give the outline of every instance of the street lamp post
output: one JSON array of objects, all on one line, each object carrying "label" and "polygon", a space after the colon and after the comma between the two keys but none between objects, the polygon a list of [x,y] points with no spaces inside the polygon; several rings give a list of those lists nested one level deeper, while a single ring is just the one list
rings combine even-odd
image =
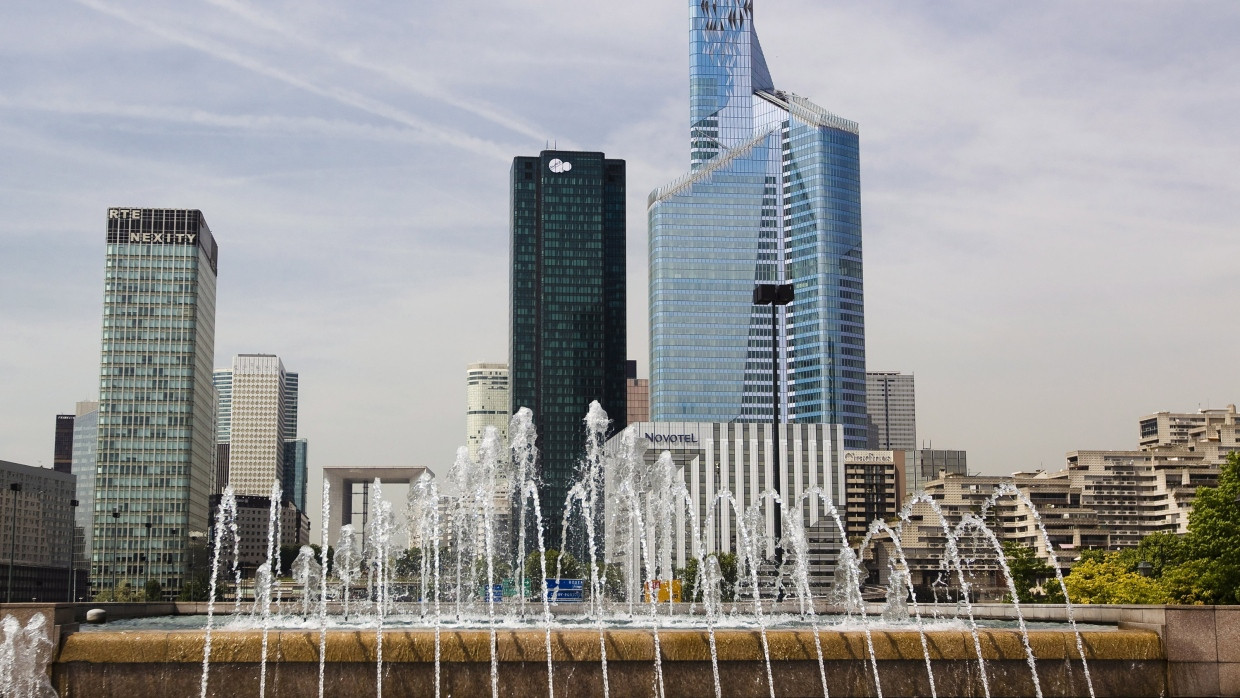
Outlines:
[{"label": "street lamp post", "polygon": [[22,484],[18,482],[10,483],[10,489],[13,493],[13,507],[11,532],[10,560],[9,564],[6,597],[6,603],[12,603],[13,579],[13,574],[15,558],[16,530],[17,504],[17,496],[22,490]]},{"label": "street lamp post", "polygon": [[151,556],[151,537],[152,523],[148,520],[145,524],[146,532],[146,554],[144,562],[145,579],[144,586],[144,596],[146,590],[145,588],[149,586],[150,578]]},{"label": "street lamp post", "polygon": [[780,360],[778,322],[778,307],[790,304],[794,299],[794,287],[790,284],[759,284],[754,287],[753,300],[754,305],[771,305],[772,371],[772,389],[773,403],[772,434],[774,489],[777,498],[774,511],[775,561],[777,570],[782,567],[784,554],[782,535],[782,494],[781,490],[782,476],[780,439],[779,435],[780,415]]},{"label": "street lamp post", "polygon": [[[118,550],[114,549],[112,565],[112,590],[113,602],[118,602],[117,569]],[[118,509],[113,509],[111,516],[114,521],[112,532],[112,543],[114,547],[117,545],[117,529],[119,521],[120,513]]]},{"label": "street lamp post", "polygon": [[70,530],[71,532],[69,567],[70,582],[69,587],[69,602],[76,602],[76,575],[74,566],[76,545],[77,540],[76,533],[76,508],[80,505],[79,500],[75,499],[71,499],[69,503],[71,508]]}]

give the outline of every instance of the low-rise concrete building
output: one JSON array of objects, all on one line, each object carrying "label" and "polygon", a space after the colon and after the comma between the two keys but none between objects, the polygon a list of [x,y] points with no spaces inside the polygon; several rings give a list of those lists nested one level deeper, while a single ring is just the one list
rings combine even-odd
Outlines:
[{"label": "low-rise concrete building", "polygon": [[846,450],[843,455],[844,471],[844,514],[848,540],[855,542],[864,537],[872,521],[878,519],[887,520],[896,515],[902,504],[905,489],[904,480],[906,473],[905,461],[906,451]]},{"label": "low-rise concrete building", "polygon": [[[70,572],[71,557],[76,556],[74,528],[75,477],[67,472],[24,465],[0,460],[0,557],[4,564],[0,571],[0,581],[4,586],[0,601],[24,602],[37,601],[68,601],[71,587]],[[77,567],[76,594],[81,596],[87,593],[86,572],[75,559],[72,566]],[[11,562],[12,588],[8,586]]]},{"label": "low-rise concrete building", "polygon": [[[247,495],[237,495],[237,523],[239,543],[238,562],[245,576],[251,576],[258,567],[267,561],[271,533],[271,498]],[[279,526],[278,537],[275,541],[278,546],[290,546],[299,547],[309,543],[310,523],[308,516],[299,510],[291,501],[281,501],[278,508]],[[212,495],[211,500],[210,530],[214,531],[221,495]],[[225,548],[224,553],[232,552]]]}]

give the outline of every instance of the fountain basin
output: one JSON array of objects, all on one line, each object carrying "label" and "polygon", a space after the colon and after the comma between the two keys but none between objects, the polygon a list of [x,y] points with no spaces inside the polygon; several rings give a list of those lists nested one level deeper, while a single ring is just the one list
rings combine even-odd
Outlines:
[{"label": "fountain basin", "polygon": [[[76,696],[135,698],[142,696],[197,695],[202,674],[204,634],[198,631],[142,631],[77,633],[66,638],[53,669],[53,682],[61,698]],[[1142,629],[1081,632],[1096,696],[1157,696],[1167,694],[1165,656],[1159,635]],[[311,630],[272,630],[268,637],[266,691],[269,696],[318,695],[319,632]],[[434,695],[434,630],[404,629],[383,631],[383,691],[389,695]],[[329,630],[326,645],[325,696],[373,695],[376,690],[376,632],[363,630]],[[488,630],[444,630],[441,635],[441,692],[443,696],[489,695],[491,688],[490,640]],[[507,696],[547,696],[546,636],[542,629],[497,630],[499,692]],[[667,696],[706,696],[714,694],[709,640],[707,630],[661,630],[661,660]],[[262,631],[216,631],[212,637],[210,696],[259,695]],[[552,629],[552,653],[556,695],[577,697],[603,694],[599,632],[585,629]],[[871,633],[884,697],[931,695],[922,647],[917,630],[875,630]],[[610,696],[649,696],[653,693],[655,648],[649,629],[605,629]],[[767,631],[776,696],[822,696],[813,631],[780,629]],[[717,629],[716,638],[720,679],[724,696],[769,696],[761,637],[757,630]],[[971,634],[965,630],[931,630],[926,635],[938,696],[982,696],[983,688]],[[866,638],[862,631],[823,630],[819,633],[831,697],[876,695]],[[1090,695],[1071,631],[1039,630],[1028,633],[1045,696]],[[1035,692],[1018,631],[986,628],[980,632],[991,696],[1032,696]]]}]

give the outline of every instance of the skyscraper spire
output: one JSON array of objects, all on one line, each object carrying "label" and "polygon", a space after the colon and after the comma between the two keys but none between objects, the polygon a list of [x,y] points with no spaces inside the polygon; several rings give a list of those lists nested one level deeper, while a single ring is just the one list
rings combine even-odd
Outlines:
[{"label": "skyscraper spire", "polygon": [[[791,421],[843,424],[846,446],[866,447],[864,314],[862,285],[858,126],[792,93],[776,90],[754,26],[752,0],[690,0],[690,118],[691,172],[650,195],[650,264],[651,410],[654,421],[766,421],[772,417],[771,371],[781,376],[780,412]],[[781,322],[772,347],[769,313],[757,311],[750,301],[754,283],[793,283],[796,299]]]}]

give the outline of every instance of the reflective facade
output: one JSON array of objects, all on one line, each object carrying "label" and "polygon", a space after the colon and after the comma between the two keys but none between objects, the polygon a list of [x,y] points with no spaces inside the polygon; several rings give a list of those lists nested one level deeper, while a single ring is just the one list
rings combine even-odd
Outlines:
[{"label": "reflective facade", "polygon": [[148,575],[173,594],[180,589],[188,561],[187,550],[190,533],[207,531],[208,501],[214,486],[215,401],[212,374],[218,248],[201,211],[180,209],[114,208],[108,210],[106,258],[91,577],[94,592],[112,589],[113,581],[141,587]]},{"label": "reflective facade", "polygon": [[79,500],[79,506],[74,510],[75,526],[80,530],[76,533],[78,547],[75,551],[75,567],[85,568],[92,545],[94,516],[95,484],[97,461],[99,407],[97,402],[78,402],[76,412],[72,444],[72,473],[75,477],[75,498]]},{"label": "reflective facade", "polygon": [[306,512],[308,465],[308,439],[303,439],[284,440],[283,446],[284,450],[283,495],[285,500],[292,502],[299,512]]},{"label": "reflective facade", "polygon": [[[781,412],[789,421],[842,424],[846,448],[864,448],[867,444],[858,125],[829,113],[806,99],[775,88],[754,27],[751,0],[691,1],[690,102],[691,173],[649,195],[650,255],[651,413],[653,421],[762,421],[771,419],[771,363],[777,360],[781,379]],[[797,300],[779,313],[776,343],[772,341],[770,308],[751,305],[754,283],[792,283]]]},{"label": "reflective facade", "polygon": [[[511,409],[530,407],[538,434],[541,508],[544,513],[563,511],[565,498],[583,450],[585,427],[583,420],[592,401],[598,400],[612,417],[614,429],[623,428],[626,411],[625,163],[596,152],[543,151],[538,157],[515,157],[511,172],[511,262],[510,349]],[[548,545],[559,549],[559,526],[549,526]]]}]

